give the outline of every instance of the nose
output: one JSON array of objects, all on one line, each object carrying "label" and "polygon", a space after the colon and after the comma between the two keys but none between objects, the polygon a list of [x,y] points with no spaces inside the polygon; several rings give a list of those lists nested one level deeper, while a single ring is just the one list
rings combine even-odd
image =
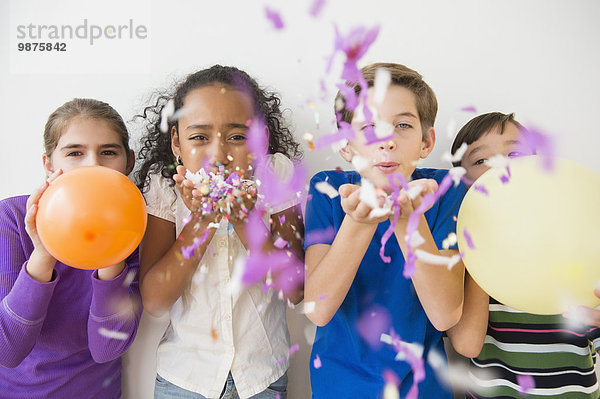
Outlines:
[{"label": "nose", "polygon": [[226,143],[225,143],[220,140],[215,140],[211,148],[211,157],[213,165],[227,165],[229,162],[228,155],[228,151]]},{"label": "nose", "polygon": [[396,143],[392,140],[390,140],[386,142],[381,142],[379,145],[379,149],[381,150],[385,150],[392,151],[396,149]]},{"label": "nose", "polygon": [[99,158],[97,154],[93,153],[88,153],[83,160],[83,162],[79,165],[84,166],[102,166]]}]

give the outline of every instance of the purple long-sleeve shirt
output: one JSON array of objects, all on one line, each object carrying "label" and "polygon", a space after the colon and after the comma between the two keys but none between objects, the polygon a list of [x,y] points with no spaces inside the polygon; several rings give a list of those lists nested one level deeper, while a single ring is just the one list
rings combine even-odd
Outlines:
[{"label": "purple long-sleeve shirt", "polygon": [[[125,270],[113,280],[103,281],[98,279],[96,271],[74,269],[57,261],[52,280],[46,283],[40,283],[27,274],[25,267],[34,247],[26,231],[24,222],[27,195],[0,200],[0,398],[119,398],[121,394],[121,356],[134,340],[141,314],[141,304],[137,276],[139,269],[137,250],[127,258]],[[131,277],[130,272],[135,274],[132,283],[127,284]]]}]

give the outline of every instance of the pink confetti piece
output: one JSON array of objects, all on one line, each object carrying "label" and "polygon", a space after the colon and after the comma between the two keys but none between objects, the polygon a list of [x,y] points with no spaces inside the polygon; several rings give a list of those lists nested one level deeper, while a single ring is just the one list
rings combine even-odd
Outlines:
[{"label": "pink confetti piece", "polygon": [[286,216],[284,215],[279,215],[278,217],[280,225],[282,226],[284,225],[286,220]]},{"label": "pink confetti piece", "polygon": [[460,108],[460,111],[465,112],[473,113],[477,113],[477,110],[475,106],[467,106]]},{"label": "pink confetti piece", "polygon": [[358,333],[368,345],[375,349],[381,347],[381,343],[380,338],[382,333],[389,330],[391,323],[391,317],[388,311],[384,308],[378,305],[373,305],[361,313],[357,321],[357,329]]},{"label": "pink confetti piece", "polygon": [[473,250],[475,247],[471,236],[465,228],[463,231],[463,235],[467,244],[468,248]]},{"label": "pink confetti piece", "polygon": [[472,186],[474,190],[482,193],[487,196],[489,196],[489,193],[487,189],[481,184],[475,184]]},{"label": "pink confetti piece", "polygon": [[322,10],[325,3],[325,0],[313,0],[313,2],[310,8],[309,14],[314,17],[318,17],[320,14]]},{"label": "pink confetti piece", "polygon": [[322,362],[318,354],[317,353],[313,361],[313,365],[314,369],[320,369],[322,366]]},{"label": "pink confetti piece", "polygon": [[278,12],[267,7],[265,7],[265,13],[268,20],[272,23],[274,28],[278,30],[279,30],[283,29],[284,25],[283,21],[279,13],[280,12]]},{"label": "pink confetti piece", "polygon": [[550,136],[533,127],[529,127],[520,129],[521,137],[521,142],[515,147],[515,151],[524,155],[536,154],[541,156],[542,162],[542,167],[545,171],[550,172],[554,169],[555,146],[553,141]]},{"label": "pink confetti piece", "polygon": [[535,388],[535,383],[534,378],[530,375],[517,375],[517,380],[519,387],[519,391],[526,394],[530,391]]},{"label": "pink confetti piece", "polygon": [[289,354],[290,356],[292,355],[299,350],[299,345],[297,344],[295,344],[291,346],[289,350]]},{"label": "pink confetti piece", "polygon": [[281,249],[283,249],[288,243],[287,241],[280,237],[279,237],[275,240],[274,245],[275,247]]},{"label": "pink confetti piece", "polygon": [[327,298],[328,294],[324,294],[322,295],[317,298],[319,301],[323,300]]},{"label": "pink confetti piece", "polygon": [[399,355],[395,359],[401,359],[407,362],[410,366],[413,373],[413,383],[409,391],[406,396],[407,399],[418,399],[418,384],[425,379],[425,369],[424,360],[422,357],[422,353],[418,353],[415,349],[415,345],[402,341],[398,335],[392,330],[389,337],[384,340],[384,333],[381,337],[381,340],[386,342],[389,341]]}]

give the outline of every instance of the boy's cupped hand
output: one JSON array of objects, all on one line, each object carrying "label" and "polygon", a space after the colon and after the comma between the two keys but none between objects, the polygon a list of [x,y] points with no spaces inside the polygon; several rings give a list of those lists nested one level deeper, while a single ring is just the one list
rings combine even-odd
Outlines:
[{"label": "boy's cupped hand", "polygon": [[[438,184],[436,180],[432,179],[418,179],[408,183],[409,191],[402,189],[396,201],[400,208],[400,219],[407,219],[411,213],[418,209],[423,203],[423,198],[429,194],[433,194],[438,188]],[[430,209],[433,205],[434,201],[429,201],[423,205],[425,205],[423,209],[419,210],[423,213]]]},{"label": "boy's cupped hand", "polygon": [[[361,186],[350,184],[344,184],[339,187],[339,192],[341,199],[341,204],[344,212],[356,222],[360,223],[377,224],[388,219],[389,215],[388,214],[381,216],[374,217],[371,214],[374,208],[360,199],[360,194]],[[381,200],[380,206],[383,205],[383,197]]]}]

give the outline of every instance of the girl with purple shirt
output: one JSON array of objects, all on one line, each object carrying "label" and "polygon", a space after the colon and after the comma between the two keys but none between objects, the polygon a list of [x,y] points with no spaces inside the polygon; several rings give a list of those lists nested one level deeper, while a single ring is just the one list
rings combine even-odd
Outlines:
[{"label": "girl with purple shirt", "polygon": [[96,270],[83,270],[72,268],[56,260],[43,245],[38,235],[35,220],[39,200],[50,183],[61,174],[81,166],[99,165],[111,168],[127,175],[133,169],[134,155],[128,144],[129,135],[121,117],[109,104],[92,99],[75,99],[64,104],[51,114],[45,126],[43,164],[48,180],[29,196],[11,197],[0,202],[0,397],[8,398],[119,398],[121,394],[121,356],[134,340],[141,312],[137,273],[139,268],[137,250],[121,263]]}]

